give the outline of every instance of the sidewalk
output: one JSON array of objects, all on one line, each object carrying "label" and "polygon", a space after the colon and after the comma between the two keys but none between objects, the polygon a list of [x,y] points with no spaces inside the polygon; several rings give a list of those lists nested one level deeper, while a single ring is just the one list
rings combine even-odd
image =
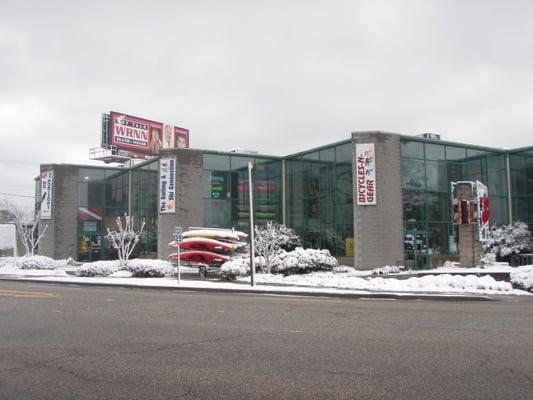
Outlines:
[{"label": "sidewalk", "polygon": [[229,282],[205,280],[195,280],[183,279],[179,285],[176,278],[95,278],[64,276],[26,276],[5,274],[0,276],[0,280],[7,281],[21,281],[39,283],[70,284],[138,289],[177,290],[182,291],[249,294],[291,296],[331,297],[356,299],[367,298],[377,299],[416,300],[471,301],[494,301],[498,299],[491,295],[481,294],[434,292],[400,292],[356,290],[345,290],[341,289],[259,284],[253,287],[246,283],[238,282]]}]

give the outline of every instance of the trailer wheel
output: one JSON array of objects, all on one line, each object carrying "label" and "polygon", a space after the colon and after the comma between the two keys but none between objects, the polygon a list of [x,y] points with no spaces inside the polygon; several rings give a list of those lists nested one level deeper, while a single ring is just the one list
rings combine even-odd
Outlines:
[{"label": "trailer wheel", "polygon": [[200,266],[199,269],[199,276],[202,278],[206,278],[207,276],[207,267],[205,266]]}]

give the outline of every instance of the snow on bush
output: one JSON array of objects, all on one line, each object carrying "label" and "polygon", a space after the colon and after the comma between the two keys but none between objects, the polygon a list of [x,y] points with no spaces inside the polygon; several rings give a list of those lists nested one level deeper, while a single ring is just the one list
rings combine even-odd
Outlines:
[{"label": "snow on bush", "polygon": [[[223,264],[220,269],[220,273],[221,277],[227,280],[233,280],[239,277],[245,276],[250,274],[250,262],[249,258],[236,258],[238,259],[233,259]],[[257,264],[257,257],[256,262]]]},{"label": "snow on bush", "polygon": [[130,272],[132,277],[169,277],[174,275],[174,270],[172,266],[169,262],[161,260],[143,259],[134,259],[128,261],[126,265],[120,265],[120,260],[106,261],[98,261],[85,264],[79,268],[77,272],[78,276],[87,277],[107,277],[119,271],[125,271]]},{"label": "snow on bush", "polygon": [[83,264],[77,271],[77,275],[83,277],[106,277],[118,271],[120,265],[120,261],[116,260],[111,261],[99,261]]},{"label": "snow on bush", "polygon": [[20,269],[25,270],[53,270],[57,268],[57,263],[52,259],[48,257],[42,256],[29,256],[27,257],[23,257],[15,258],[16,262],[16,266]]},{"label": "snow on bush", "polygon": [[533,242],[531,237],[531,233],[528,229],[527,224],[518,221],[508,225],[494,226],[489,230],[488,238],[484,242],[484,247],[487,252],[493,254],[497,257],[502,258],[513,254],[517,254],[523,251],[533,247]]},{"label": "snow on bush", "polygon": [[387,266],[389,265],[382,267],[373,269],[372,272],[373,275],[386,275],[403,272],[402,271],[406,268],[403,266]]},{"label": "snow on bush", "polygon": [[298,246],[294,251],[288,252],[282,251],[273,262],[272,269],[272,273],[280,273],[285,275],[307,273],[315,271],[332,271],[334,267],[338,266],[337,260],[331,256],[329,251],[325,249],[321,250],[313,249],[304,249]]},{"label": "snow on bush", "polygon": [[174,275],[175,271],[171,264],[167,261],[160,260],[142,259],[132,259],[134,260],[129,260],[125,266],[121,267],[121,270],[127,271],[131,272],[133,277],[170,277]]},{"label": "snow on bush", "polygon": [[[338,266],[337,260],[331,256],[328,250],[306,249],[299,247],[294,250],[289,252],[282,250],[271,261],[271,273],[276,274],[282,274],[286,275],[307,273],[317,271],[331,271]],[[249,258],[240,258],[228,261],[221,266],[220,273],[223,278],[231,280],[250,274]],[[269,272],[264,257],[256,257],[255,262],[257,272]]]},{"label": "snow on bush", "polygon": [[511,278],[511,283],[517,288],[533,292],[533,265],[523,266],[517,267],[515,271],[511,272],[510,276]]}]

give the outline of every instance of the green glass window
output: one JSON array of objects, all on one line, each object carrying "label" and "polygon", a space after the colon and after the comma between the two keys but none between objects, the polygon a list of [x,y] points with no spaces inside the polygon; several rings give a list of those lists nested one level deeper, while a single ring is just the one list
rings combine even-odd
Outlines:
[{"label": "green glass window", "polygon": [[404,157],[424,159],[424,143],[419,142],[415,141],[401,141],[401,156]]},{"label": "green glass window", "polygon": [[425,146],[425,158],[428,160],[445,160],[445,146],[441,145],[426,143]]}]

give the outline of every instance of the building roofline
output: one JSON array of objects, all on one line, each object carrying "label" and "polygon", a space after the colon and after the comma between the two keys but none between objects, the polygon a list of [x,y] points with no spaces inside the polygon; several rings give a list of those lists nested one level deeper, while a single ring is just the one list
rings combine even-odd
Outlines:
[{"label": "building roofline", "polygon": [[503,153],[511,152],[511,150],[505,149],[482,146],[465,143],[456,142],[443,140],[429,139],[413,136],[401,134],[400,137],[407,140],[433,144],[439,145],[438,144],[457,147],[465,147],[480,150],[500,153],[505,154]]},{"label": "building roofline", "polygon": [[314,152],[323,150],[328,148],[337,146],[349,143],[351,143],[351,139],[345,139],[343,140],[342,140],[312,148],[308,150],[300,151],[299,152],[290,154],[282,157],[282,159],[285,159],[297,157],[306,154]]}]

